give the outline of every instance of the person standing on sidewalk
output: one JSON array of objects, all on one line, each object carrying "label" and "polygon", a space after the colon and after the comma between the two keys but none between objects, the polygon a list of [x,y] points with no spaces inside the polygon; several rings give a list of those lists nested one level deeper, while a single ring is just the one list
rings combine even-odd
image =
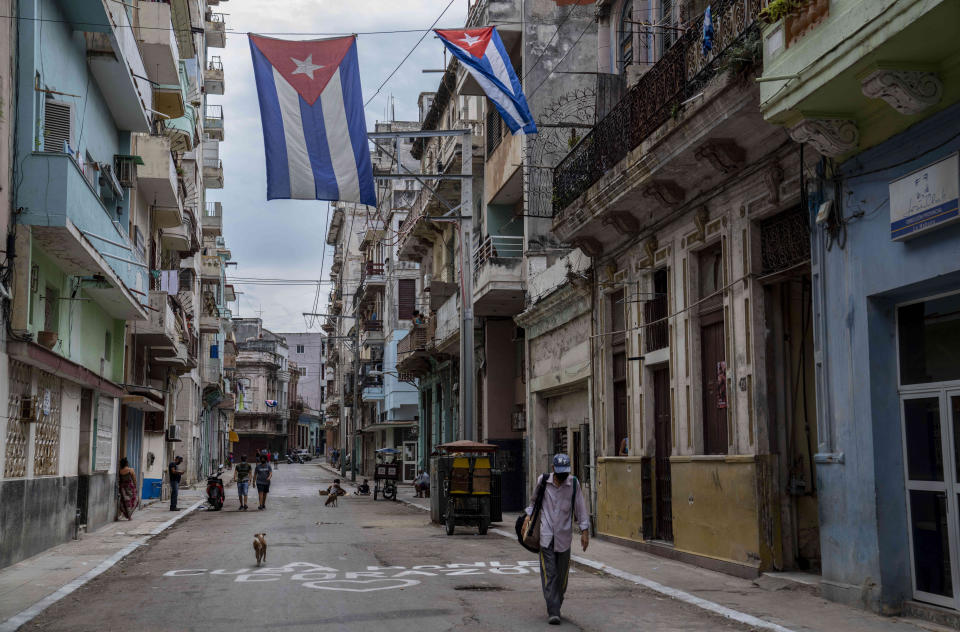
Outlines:
[{"label": "person standing on sidewalk", "polygon": [[184,471],[179,468],[184,459],[180,456],[176,456],[174,460],[168,466],[168,474],[171,492],[170,501],[170,511],[177,511],[181,510],[177,507],[179,486],[183,472]]},{"label": "person standing on sidewalk", "polygon": [[272,477],[272,469],[268,462],[266,454],[260,456],[260,462],[255,469],[255,480],[259,498],[259,504],[258,509],[261,510],[265,509],[265,504],[270,485],[270,480]]},{"label": "person standing on sidewalk", "polygon": [[[586,551],[588,546],[590,519],[581,487],[575,477],[570,477],[570,458],[565,454],[556,454],[553,460],[553,473],[542,475],[538,478],[537,489],[546,476],[540,516],[540,571],[542,590],[548,613],[548,624],[560,625],[560,610],[567,584],[571,552],[572,530],[575,520],[579,531],[582,550]],[[528,516],[532,515],[535,500],[525,509]]]},{"label": "person standing on sidewalk", "polygon": [[239,511],[246,511],[248,508],[248,495],[251,473],[253,468],[247,461],[247,457],[245,454],[240,456],[241,460],[235,467],[233,478],[237,483],[237,487],[240,505]]}]

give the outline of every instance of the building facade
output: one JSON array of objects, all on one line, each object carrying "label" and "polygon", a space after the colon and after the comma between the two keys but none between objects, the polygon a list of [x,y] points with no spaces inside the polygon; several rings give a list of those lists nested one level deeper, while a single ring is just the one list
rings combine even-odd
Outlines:
[{"label": "building facade", "polygon": [[239,440],[233,447],[235,455],[247,455],[251,459],[256,452],[265,451],[283,453],[293,449],[288,443],[290,417],[289,386],[291,380],[287,343],[283,337],[264,328],[260,318],[239,318],[232,320],[237,349],[235,381],[237,385],[237,407],[234,416],[234,430]]},{"label": "building facade", "polygon": [[[20,133],[11,150],[13,177],[20,183],[10,203],[19,210],[14,225],[6,314],[15,338],[3,382],[10,391],[10,411],[0,427],[4,442],[0,496],[6,506],[0,564],[9,564],[114,519],[118,460],[125,457],[136,472],[144,498],[163,494],[165,463],[183,451],[183,439],[191,433],[188,479],[225,456],[225,422],[216,410],[221,397],[192,400],[180,382],[200,369],[202,353],[219,345],[205,342],[199,316],[200,270],[196,261],[207,235],[206,189],[222,186],[222,165],[207,170],[202,159],[223,139],[223,113],[207,105],[207,95],[223,94],[222,66],[207,51],[224,45],[224,18],[199,0],[175,3],[36,0],[16,3],[10,39],[16,86],[16,97],[5,101]],[[220,311],[211,318],[220,332],[230,314]],[[221,262],[230,255],[220,239],[213,246]],[[222,393],[229,389],[219,374],[209,376]]]}]

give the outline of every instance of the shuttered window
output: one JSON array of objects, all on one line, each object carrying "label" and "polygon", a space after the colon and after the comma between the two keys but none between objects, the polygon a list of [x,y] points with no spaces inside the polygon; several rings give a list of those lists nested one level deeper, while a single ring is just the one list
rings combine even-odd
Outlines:
[{"label": "shuttered window", "polygon": [[401,320],[408,320],[412,319],[415,306],[415,279],[398,279],[398,318]]},{"label": "shuttered window", "polygon": [[71,145],[72,108],[70,104],[47,100],[45,104],[44,113],[44,152],[65,153],[65,145]]}]

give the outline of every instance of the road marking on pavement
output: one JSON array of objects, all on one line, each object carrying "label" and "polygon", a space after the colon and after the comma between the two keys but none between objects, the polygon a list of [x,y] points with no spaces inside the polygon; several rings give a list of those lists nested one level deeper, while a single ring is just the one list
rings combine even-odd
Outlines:
[{"label": "road marking on pavement", "polygon": [[[632,574],[599,562],[575,555],[571,555],[571,560],[580,564],[636,584],[663,595],[714,613],[726,618],[757,628],[779,632],[795,632],[788,628],[698,597],[687,592],[672,588],[641,576]],[[516,539],[516,535],[496,528],[489,531],[511,539]]]},{"label": "road marking on pavement", "polygon": [[149,540],[171,526],[176,522],[202,505],[205,501],[198,502],[152,530],[149,534],[132,542],[112,555],[97,566],[29,607],[0,624],[0,632],[14,632],[37,616],[47,608],[59,601],[109,569]]}]

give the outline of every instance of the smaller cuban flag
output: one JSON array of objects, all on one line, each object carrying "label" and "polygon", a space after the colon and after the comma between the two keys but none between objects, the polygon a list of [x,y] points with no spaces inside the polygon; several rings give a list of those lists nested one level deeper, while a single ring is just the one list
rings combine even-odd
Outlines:
[{"label": "smaller cuban flag", "polygon": [[355,36],[318,40],[288,41],[250,34],[249,38],[262,122],[267,174],[267,199],[308,199],[355,202],[376,206],[376,194],[368,143]]},{"label": "smaller cuban flag", "polygon": [[446,47],[467,69],[483,89],[487,97],[493,102],[507,126],[515,135],[519,130],[526,134],[537,134],[537,129],[518,78],[499,35],[494,27],[454,30],[434,30]]},{"label": "smaller cuban flag", "polygon": [[267,407],[275,407],[279,404],[277,400],[265,400],[265,403]]}]

